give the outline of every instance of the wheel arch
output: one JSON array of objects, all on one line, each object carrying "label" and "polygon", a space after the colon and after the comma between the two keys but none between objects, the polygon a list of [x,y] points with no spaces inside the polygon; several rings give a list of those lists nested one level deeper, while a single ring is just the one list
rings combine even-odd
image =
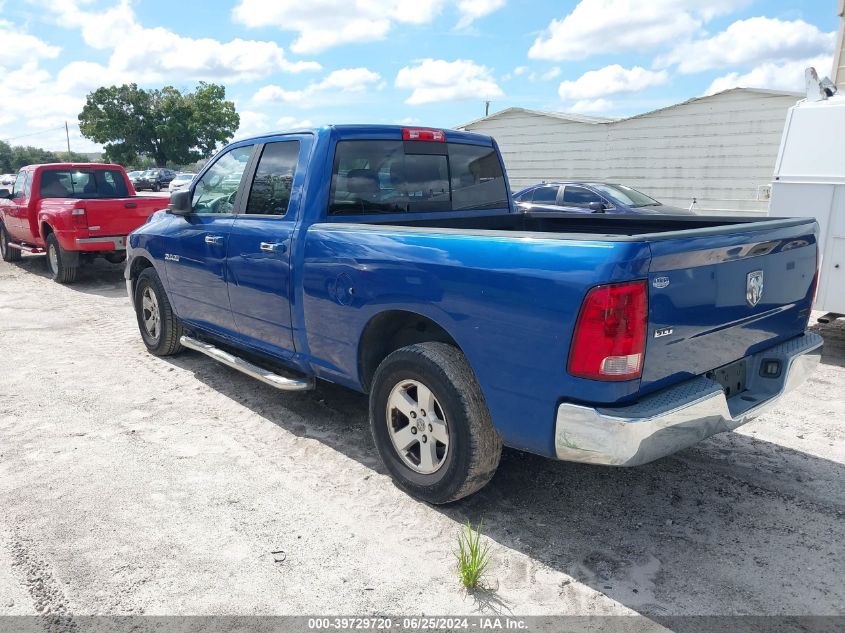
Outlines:
[{"label": "wheel arch", "polygon": [[148,268],[155,268],[151,260],[142,254],[138,256],[134,257],[129,265],[129,276],[132,286],[132,293],[134,294],[137,281],[141,273]]},{"label": "wheel arch", "polygon": [[373,377],[380,363],[390,354],[400,348],[417,343],[430,342],[443,342],[463,351],[457,341],[443,326],[427,316],[406,310],[388,310],[375,315],[368,321],[361,334],[358,345],[358,364],[359,380],[364,390],[368,392],[371,386]]}]

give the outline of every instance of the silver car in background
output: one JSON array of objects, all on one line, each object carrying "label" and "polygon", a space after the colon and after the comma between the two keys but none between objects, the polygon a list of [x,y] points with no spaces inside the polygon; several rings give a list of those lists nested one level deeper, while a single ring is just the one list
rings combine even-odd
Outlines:
[{"label": "silver car in background", "polygon": [[169,192],[173,192],[189,186],[193,180],[196,174],[192,173],[179,173],[170,183],[168,187]]}]

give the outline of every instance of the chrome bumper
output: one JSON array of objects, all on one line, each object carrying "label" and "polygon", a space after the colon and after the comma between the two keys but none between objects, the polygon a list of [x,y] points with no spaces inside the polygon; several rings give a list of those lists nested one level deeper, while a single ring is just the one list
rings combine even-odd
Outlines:
[{"label": "chrome bumper", "polygon": [[76,238],[76,243],[79,245],[107,245],[111,247],[115,250],[125,250],[127,238],[126,236],[102,236],[104,237],[84,238]]},{"label": "chrome bumper", "polygon": [[[555,431],[556,456],[561,460],[619,466],[634,466],[646,463],[688,447],[714,434],[735,429],[768,409],[783,395],[799,386],[815,370],[820,358],[823,340],[818,334],[807,332],[801,336],[748,357],[746,391],[727,399],[719,382],[702,376],[645,397],[635,404],[617,408],[594,408],[565,403],[558,407]],[[782,369],[779,377],[761,377],[761,363],[779,359]]]}]

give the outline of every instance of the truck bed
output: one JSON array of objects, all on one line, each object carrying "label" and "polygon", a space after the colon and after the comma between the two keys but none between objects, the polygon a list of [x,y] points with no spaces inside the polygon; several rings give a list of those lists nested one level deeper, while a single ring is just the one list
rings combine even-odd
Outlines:
[{"label": "truck bed", "polygon": [[445,229],[451,230],[502,231],[513,233],[542,233],[546,237],[554,236],[577,239],[587,234],[613,241],[655,240],[686,236],[693,231],[695,237],[736,231],[741,225],[753,230],[795,226],[805,223],[810,224],[812,220],[797,218],[765,218],[706,216],[651,216],[593,215],[545,212],[541,213],[499,214],[481,215],[477,213],[452,217],[396,219],[395,215],[383,220],[368,220],[369,225]]}]

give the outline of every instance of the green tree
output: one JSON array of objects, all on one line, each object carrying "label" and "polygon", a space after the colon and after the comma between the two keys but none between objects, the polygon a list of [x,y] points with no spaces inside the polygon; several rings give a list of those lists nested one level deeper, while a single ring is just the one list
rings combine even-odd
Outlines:
[{"label": "green tree", "polygon": [[201,82],[194,91],[185,94],[170,85],[158,90],[145,90],[134,84],[99,88],[87,96],[86,104],[79,116],[80,130],[83,136],[103,145],[109,160],[125,164],[139,163],[139,157],[149,157],[159,167],[170,164],[187,164],[211,156],[218,146],[230,140],[241,123],[233,102],[225,99],[225,87]]},{"label": "green tree", "polygon": [[0,140],[0,173],[12,173],[16,172],[25,165],[61,162],[90,162],[89,158],[84,154],[61,152],[52,151],[30,146],[13,146]]}]

